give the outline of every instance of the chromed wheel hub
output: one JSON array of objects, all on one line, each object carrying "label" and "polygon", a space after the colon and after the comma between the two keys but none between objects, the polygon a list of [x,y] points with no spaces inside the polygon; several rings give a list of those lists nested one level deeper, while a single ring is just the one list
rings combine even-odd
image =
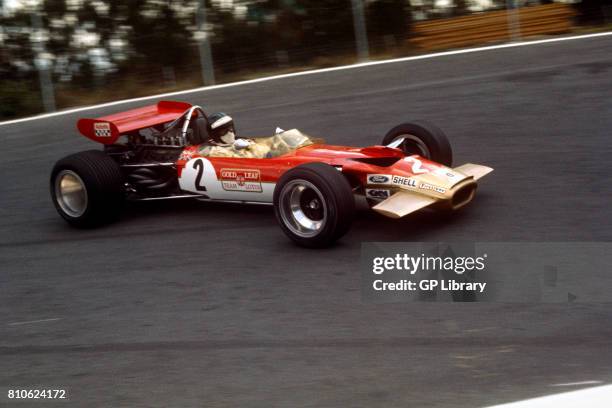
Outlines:
[{"label": "chromed wheel hub", "polygon": [[309,208],[313,210],[316,210],[320,208],[320,204],[318,200],[311,200],[309,204]]},{"label": "chromed wheel hub", "polygon": [[88,202],[88,197],[84,182],[76,173],[70,170],[62,170],[57,175],[55,179],[55,186],[54,186],[56,202],[65,214],[74,218],[81,216],[87,208]]},{"label": "chromed wheel hub", "polygon": [[289,181],[281,191],[279,199],[279,211],[284,224],[295,234],[301,237],[312,237],[317,235],[323,228],[327,220],[327,209],[324,203],[323,195],[318,188],[308,181],[300,179]]}]

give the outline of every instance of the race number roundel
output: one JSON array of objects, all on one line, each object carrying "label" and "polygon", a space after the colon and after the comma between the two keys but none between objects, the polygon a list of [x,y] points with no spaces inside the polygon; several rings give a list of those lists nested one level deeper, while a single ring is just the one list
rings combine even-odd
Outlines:
[{"label": "race number roundel", "polygon": [[214,200],[229,200],[263,202],[271,202],[275,183],[262,183],[260,170],[256,168],[245,168],[241,166],[224,166],[217,171],[210,159],[199,157],[188,161],[182,171],[179,183],[181,190],[202,195]]}]

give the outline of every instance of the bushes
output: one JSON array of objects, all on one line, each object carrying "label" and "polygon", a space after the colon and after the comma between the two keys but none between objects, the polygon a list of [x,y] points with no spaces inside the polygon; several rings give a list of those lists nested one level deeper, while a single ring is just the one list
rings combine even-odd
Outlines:
[{"label": "bushes", "polygon": [[35,114],[41,112],[43,108],[40,99],[38,87],[31,86],[34,85],[26,81],[8,81],[3,79],[0,83],[0,119],[6,119],[18,116],[23,116]]}]

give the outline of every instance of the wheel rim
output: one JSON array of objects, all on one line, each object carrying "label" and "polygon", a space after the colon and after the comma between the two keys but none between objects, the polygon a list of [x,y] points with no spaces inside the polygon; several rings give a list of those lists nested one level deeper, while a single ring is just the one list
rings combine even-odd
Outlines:
[{"label": "wheel rim", "polygon": [[323,195],[317,187],[308,181],[300,179],[289,181],[280,192],[279,203],[279,211],[283,222],[285,226],[298,236],[303,237],[312,237],[317,235],[323,228],[327,221],[327,209]]},{"label": "wheel rim", "polygon": [[82,216],[87,208],[88,200],[87,190],[83,181],[76,173],[70,170],[63,170],[55,177],[55,195],[56,201],[63,212],[69,216],[77,218],[76,217]]},{"label": "wheel rim", "polygon": [[394,138],[393,141],[396,141],[400,139],[404,139],[400,146],[403,151],[407,153],[417,154],[428,159],[431,159],[431,153],[429,149],[425,143],[418,137],[414,135],[408,134],[402,134]]}]

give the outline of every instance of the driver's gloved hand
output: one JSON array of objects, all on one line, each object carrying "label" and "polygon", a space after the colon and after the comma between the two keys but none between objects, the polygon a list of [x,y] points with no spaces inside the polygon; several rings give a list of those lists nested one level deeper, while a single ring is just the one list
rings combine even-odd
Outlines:
[{"label": "driver's gloved hand", "polygon": [[233,147],[238,150],[246,148],[250,146],[250,142],[248,140],[242,139],[238,139],[234,141]]}]

